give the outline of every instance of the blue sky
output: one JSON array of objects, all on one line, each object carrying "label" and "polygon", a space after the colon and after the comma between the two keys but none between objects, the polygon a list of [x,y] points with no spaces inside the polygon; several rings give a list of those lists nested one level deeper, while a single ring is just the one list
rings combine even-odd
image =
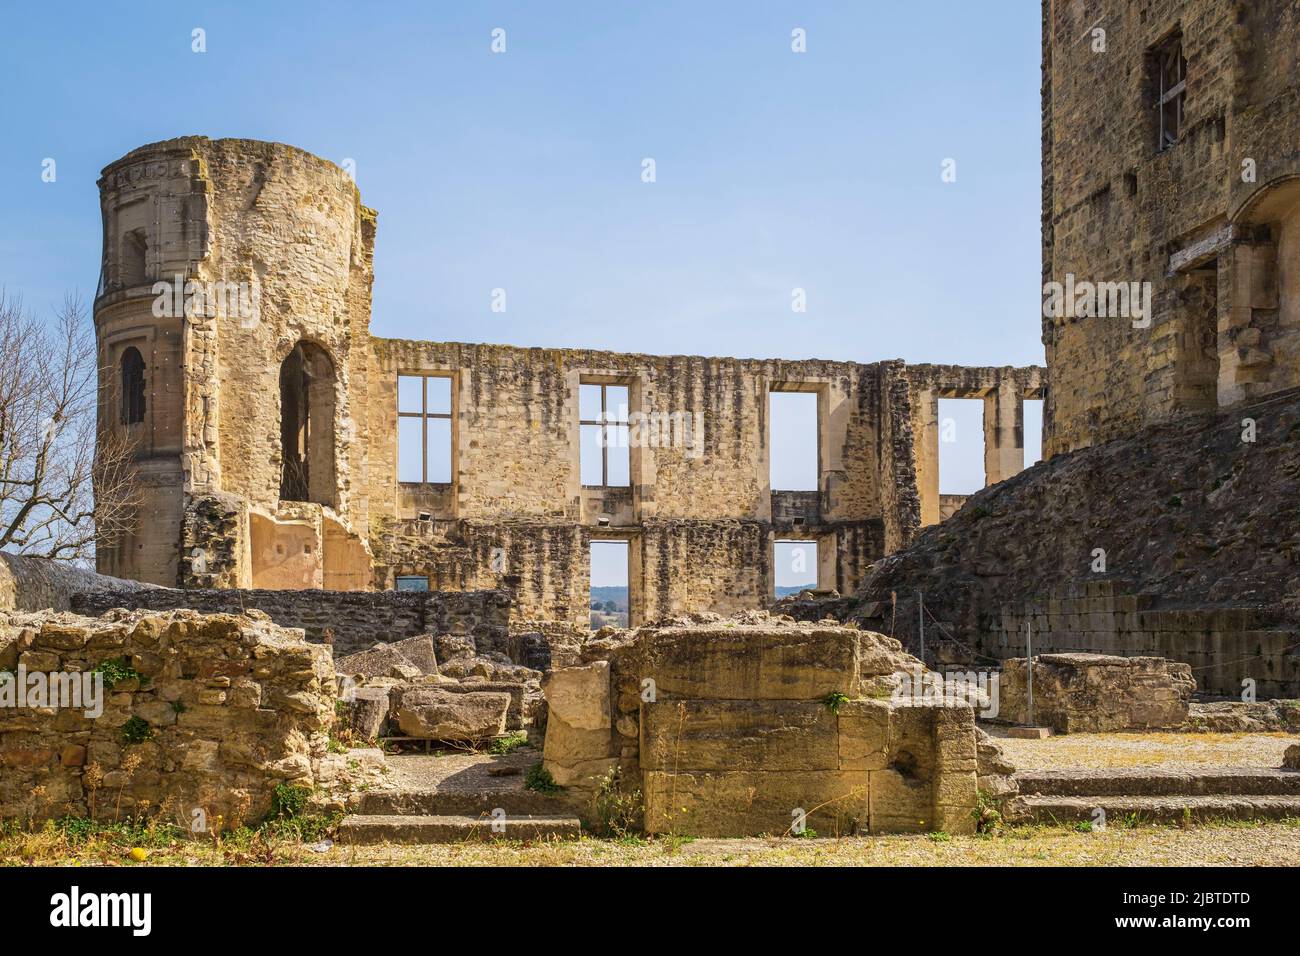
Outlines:
[{"label": "blue sky", "polygon": [[[1039,237],[1039,5],[1031,0],[984,4],[947,0],[921,6],[888,2],[522,2],[22,4],[3,0],[0,45],[4,140],[0,150],[0,284],[43,311],[72,289],[93,297],[101,243],[96,181],[101,167],[140,144],[191,133],[289,142],[337,162],[352,158],[364,201],[379,211],[372,332],[390,336],[669,353],[988,364],[1041,363]],[[806,30],[807,53],[791,52],[793,29]],[[207,53],[190,50],[194,28],[205,30]],[[807,312],[790,309],[795,288],[806,290]],[[490,51],[495,28],[505,30],[506,53]],[[489,308],[496,288],[506,289],[506,312]],[[40,178],[45,158],[56,160],[56,182]],[[655,161],[656,182],[642,182],[644,159]],[[946,158],[956,162],[956,182],[941,181]]]}]

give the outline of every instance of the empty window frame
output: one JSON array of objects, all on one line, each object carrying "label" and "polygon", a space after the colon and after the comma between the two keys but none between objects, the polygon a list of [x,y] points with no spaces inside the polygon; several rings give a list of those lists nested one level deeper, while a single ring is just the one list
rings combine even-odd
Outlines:
[{"label": "empty window frame", "polygon": [[986,485],[984,433],[984,420],[985,404],[983,398],[941,398],[938,402],[938,420],[939,443],[938,454],[939,476],[939,491],[941,495],[968,495],[980,490]]},{"label": "empty window frame", "polygon": [[814,392],[770,391],[769,395],[770,449],[770,488],[774,491],[819,491],[819,476],[818,395]]},{"label": "empty window frame", "polygon": [[1155,106],[1158,116],[1158,152],[1167,149],[1179,140],[1183,128],[1186,87],[1186,60],[1183,53],[1181,33],[1176,33],[1152,49],[1151,58],[1156,96]]},{"label": "empty window frame", "polygon": [[818,542],[814,540],[791,540],[779,539],[774,542],[773,565],[773,578],[774,596],[778,598],[810,588],[815,589],[819,586]]},{"label": "empty window frame", "polygon": [[584,383],[579,385],[580,479],[583,486],[626,487],[630,485],[629,389],[627,385]]},{"label": "empty window frame", "polygon": [[590,576],[589,609],[590,627],[594,631],[603,626],[627,627],[629,622],[630,599],[629,576],[629,542],[625,540],[591,540],[590,545]]},{"label": "empty window frame", "polygon": [[429,580],[427,576],[409,575],[400,575],[396,577],[396,590],[401,591],[406,591],[427,592],[429,589]]},{"label": "empty window frame", "polygon": [[1025,399],[1022,404],[1024,466],[1029,467],[1042,460],[1043,399]]},{"label": "empty window frame", "polygon": [[398,375],[398,482],[445,484],[452,482],[452,378],[444,375]]},{"label": "empty window frame", "polygon": [[120,365],[120,400],[121,404],[120,415],[123,424],[128,425],[143,422],[145,413],[145,363],[139,350],[134,347],[128,347],[122,353]]}]

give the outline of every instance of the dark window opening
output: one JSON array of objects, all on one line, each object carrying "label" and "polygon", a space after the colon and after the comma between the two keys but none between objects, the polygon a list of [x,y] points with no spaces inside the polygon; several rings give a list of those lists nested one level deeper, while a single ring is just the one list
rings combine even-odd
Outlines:
[{"label": "dark window opening", "polygon": [[1186,92],[1186,60],[1183,53],[1181,33],[1176,33],[1151,50],[1151,58],[1156,96],[1155,108],[1158,115],[1158,151],[1162,151],[1177,143],[1183,131]]},{"label": "dark window opening", "polygon": [[629,390],[627,385],[581,384],[579,398],[580,452],[580,481],[583,486],[615,487],[630,487],[630,446]]},{"label": "dark window opening", "polygon": [[334,374],[332,362],[322,348],[301,341],[282,362],[279,379],[280,393],[282,471],[280,498],[289,501],[309,501],[332,506],[335,498],[334,439]]},{"label": "dark window opening", "polygon": [[124,425],[128,425],[143,422],[145,411],[145,392],[144,361],[139,350],[134,347],[128,347],[123,353],[121,359],[121,420]]},{"label": "dark window opening", "polygon": [[398,375],[398,482],[446,484],[451,482],[452,467],[452,379],[448,376],[418,375]]}]

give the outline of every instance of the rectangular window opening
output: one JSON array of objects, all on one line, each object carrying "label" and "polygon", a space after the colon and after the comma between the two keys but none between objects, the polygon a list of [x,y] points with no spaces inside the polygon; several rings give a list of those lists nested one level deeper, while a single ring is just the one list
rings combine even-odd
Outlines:
[{"label": "rectangular window opening", "polygon": [[628,627],[630,594],[629,585],[629,542],[622,540],[593,540],[590,544],[590,580],[589,603],[590,628],[593,632],[606,625],[624,628]]},{"label": "rectangular window opening", "polygon": [[769,396],[770,448],[770,486],[772,491],[819,491],[818,434],[818,395],[814,392],[795,392],[771,391]]},{"label": "rectangular window opening", "polygon": [[939,491],[941,495],[969,495],[983,488],[986,482],[984,458],[983,399],[941,399],[939,401]]},{"label": "rectangular window opening", "polygon": [[796,594],[803,590],[818,587],[818,542],[813,540],[779,539],[774,542],[773,578],[774,586],[774,596],[778,599],[790,594]]},{"label": "rectangular window opening", "polygon": [[1023,435],[1024,467],[1029,467],[1042,460],[1043,399],[1024,399],[1023,404]]},{"label": "rectangular window opening", "polygon": [[1158,117],[1158,152],[1173,146],[1179,139],[1183,130],[1186,92],[1186,61],[1183,50],[1181,33],[1176,32],[1167,39],[1152,49],[1149,57],[1153,74],[1153,87],[1156,93],[1155,107]]},{"label": "rectangular window opening", "polygon": [[630,487],[630,452],[629,389],[627,385],[584,383],[579,385],[580,479],[582,485],[593,487]]},{"label": "rectangular window opening", "polygon": [[450,484],[452,477],[452,378],[445,375],[398,375],[398,481],[406,483]]}]

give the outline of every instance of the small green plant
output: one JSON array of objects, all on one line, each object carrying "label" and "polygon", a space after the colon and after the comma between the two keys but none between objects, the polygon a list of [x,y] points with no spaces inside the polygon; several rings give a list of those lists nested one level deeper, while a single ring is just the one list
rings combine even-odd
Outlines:
[{"label": "small green plant", "polygon": [[985,791],[981,790],[977,794],[977,806],[971,811],[976,825],[976,832],[983,835],[990,835],[1001,829],[1003,822],[1001,813]]},{"label": "small green plant", "polygon": [[842,692],[836,691],[828,694],[822,699],[823,705],[833,714],[837,715],[842,707],[850,698]]},{"label": "small green plant", "polygon": [[171,702],[171,707],[174,713],[179,714],[186,713],[187,707],[184,702],[179,699]]},{"label": "small green plant", "polygon": [[527,732],[521,730],[503,737],[495,738],[489,746],[489,753],[496,755],[507,755],[522,747],[526,746],[528,742]]},{"label": "small green plant", "polygon": [[283,783],[279,783],[275,788],[272,795],[271,818],[278,819],[294,819],[301,816],[311,795],[311,788]]},{"label": "small green plant", "polygon": [[614,766],[601,778],[592,801],[593,828],[599,835],[621,839],[639,833],[642,827],[643,811],[643,802],[641,790],[623,790],[620,768]]},{"label": "small green plant", "polygon": [[1089,833],[1093,831],[1094,827],[1092,821],[1079,821],[1074,824],[1073,829],[1078,832],[1085,833]]},{"label": "small green plant", "polygon": [[945,831],[935,831],[928,834],[930,840],[937,843],[944,843],[951,842],[952,838],[950,834]]},{"label": "small green plant", "polygon": [[122,729],[122,739],[124,743],[130,745],[142,743],[153,737],[153,729],[146,721],[135,715],[126,721]]},{"label": "small green plant", "polygon": [[99,673],[103,675],[104,686],[106,690],[112,690],[116,684],[132,679],[137,680],[143,687],[145,680],[128,662],[124,656],[105,660],[92,669],[92,673]]},{"label": "small green plant", "polygon": [[792,838],[807,839],[817,839],[818,833],[816,829],[805,825],[804,829],[797,831],[792,830],[790,834]]},{"label": "small green plant", "polygon": [[544,768],[541,762],[537,762],[526,772],[524,784],[526,789],[545,794],[551,794],[558,793],[561,788],[555,781],[551,773]]},{"label": "small green plant", "polygon": [[1182,507],[1183,501],[1180,495],[1175,494],[1168,499],[1167,505],[1175,508]]}]

